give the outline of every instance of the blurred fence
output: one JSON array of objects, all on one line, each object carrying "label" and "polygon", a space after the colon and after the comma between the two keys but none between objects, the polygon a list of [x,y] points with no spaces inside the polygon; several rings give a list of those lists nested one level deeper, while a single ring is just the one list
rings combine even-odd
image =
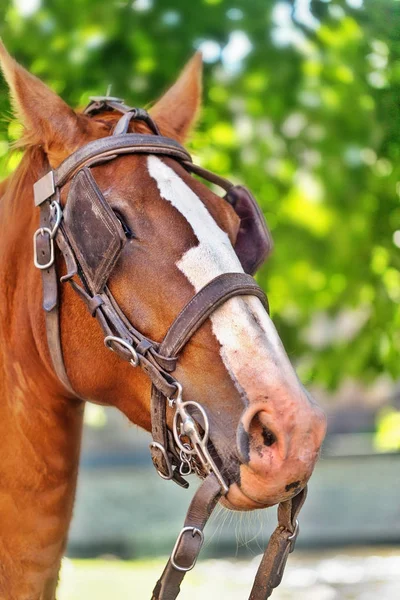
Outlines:
[{"label": "blurred fence", "polygon": [[[124,423],[123,417],[114,411],[109,412],[114,425],[98,430],[90,429],[84,443],[75,514],[69,540],[69,554],[73,556],[97,556],[101,554],[115,554],[125,558],[163,554],[169,552],[181,527],[192,493],[158,477],[150,460],[148,450],[149,436]],[[308,499],[301,516],[301,534],[298,544],[308,547],[349,544],[386,543],[400,543],[400,477],[400,454],[363,454],[341,455],[338,446],[331,442],[331,455],[324,453],[310,482]],[[205,548],[205,555],[225,554],[243,556],[261,551],[276,523],[276,508],[242,515],[220,510],[209,523],[207,539],[211,540]],[[194,478],[191,487],[198,483]]]}]

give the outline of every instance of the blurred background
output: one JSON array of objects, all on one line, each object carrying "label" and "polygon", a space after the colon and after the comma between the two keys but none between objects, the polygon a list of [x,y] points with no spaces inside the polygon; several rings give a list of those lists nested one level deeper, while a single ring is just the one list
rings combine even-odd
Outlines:
[{"label": "blurred background", "polygon": [[[328,414],[328,434],[320,462],[310,484],[310,496],[301,517],[302,533],[277,598],[302,600],[377,599],[394,600],[400,597],[400,344],[400,129],[399,106],[400,78],[400,2],[393,0],[131,0],[3,0],[0,6],[0,34],[13,56],[75,107],[85,105],[90,95],[104,95],[111,84],[112,93],[137,106],[149,105],[169,86],[195,50],[202,49],[205,66],[204,109],[189,146],[196,161],[220,174],[245,183],[253,190],[266,216],[275,241],[274,253],[257,277],[269,295],[274,321],[303,382],[312,390]],[[192,494],[158,479],[148,460],[148,437],[115,412],[88,405],[78,493],[67,558],[63,565],[60,600],[147,598],[178,531]],[[245,598],[262,550],[275,523],[275,508],[261,514],[239,515],[221,512],[210,523],[203,561],[185,582],[181,598]],[[19,153],[9,154],[10,144],[20,135],[20,127],[12,117],[6,86],[0,81],[0,176],[5,177],[18,164]]]}]

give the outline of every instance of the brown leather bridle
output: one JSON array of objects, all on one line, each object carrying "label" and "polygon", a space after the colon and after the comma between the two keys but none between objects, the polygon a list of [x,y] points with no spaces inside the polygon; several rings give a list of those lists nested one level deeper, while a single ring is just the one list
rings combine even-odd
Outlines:
[{"label": "brown leather bridle", "polygon": [[[225,273],[212,280],[189,301],[174,320],[161,343],[154,342],[137,330],[122,311],[107,285],[108,278],[119,257],[124,241],[120,225],[93,178],[89,168],[110,161],[123,154],[151,154],[174,158],[188,170],[229,191],[235,187],[228,181],[194,164],[186,150],[174,140],[161,136],[157,126],[145,110],[129,108],[117,98],[94,98],[86,110],[87,115],[102,110],[113,110],[123,113],[112,135],[89,143],[72,154],[57,169],[48,171],[34,186],[35,205],[40,208],[40,226],[34,235],[34,263],[42,272],[43,297],[48,345],[56,374],[70,394],[77,398],[68,377],[63,358],[60,335],[59,294],[55,255],[55,241],[66,263],[67,272],[60,281],[69,282],[85,303],[91,315],[97,318],[105,336],[104,344],[133,366],[142,368],[152,381],[151,405],[152,441],[150,448],[153,462],[161,478],[171,479],[183,487],[189,487],[185,477],[195,470],[204,480],[193,497],[182,529],[163,573],[154,589],[152,600],[175,600],[185,573],[194,567],[204,539],[203,529],[219,498],[228,493],[229,481],[218,465],[209,445],[207,413],[199,403],[183,399],[182,386],[171,374],[175,369],[180,351],[212,313],[230,298],[241,295],[258,297],[268,310],[267,297],[251,276],[245,273]],[[306,498],[306,488],[293,498],[280,504],[278,510],[278,526],[272,535],[259,567],[249,600],[265,600],[281,581],[288,554],[293,551],[298,532],[298,514]],[[92,215],[91,230],[104,232],[97,248],[92,240],[83,239],[76,217],[83,206]],[[127,133],[130,121],[135,119],[145,121],[154,134]],[[172,431],[168,430],[166,418],[167,402],[175,411]],[[60,206],[60,191],[68,181],[70,186],[64,209]]]}]

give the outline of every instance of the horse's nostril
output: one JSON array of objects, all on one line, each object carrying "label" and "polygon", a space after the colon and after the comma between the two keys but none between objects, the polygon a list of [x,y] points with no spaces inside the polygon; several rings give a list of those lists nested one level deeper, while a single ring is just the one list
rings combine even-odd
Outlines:
[{"label": "horse's nostril", "polygon": [[278,440],[277,435],[268,426],[268,424],[263,422],[264,419],[269,421],[269,416],[260,411],[252,416],[247,431],[245,425],[240,421],[237,432],[237,447],[240,459],[243,464],[249,464],[251,460],[251,452],[255,452],[260,457],[262,457],[262,447],[270,447],[279,441]]},{"label": "horse's nostril", "polygon": [[264,426],[262,426],[262,434],[264,445],[268,447],[273,445],[277,440],[276,436],[275,435],[271,430]]},{"label": "horse's nostril", "polygon": [[239,423],[237,435],[237,443],[239,454],[240,459],[243,464],[247,464],[250,460],[250,439],[248,433],[246,432],[242,423]]}]

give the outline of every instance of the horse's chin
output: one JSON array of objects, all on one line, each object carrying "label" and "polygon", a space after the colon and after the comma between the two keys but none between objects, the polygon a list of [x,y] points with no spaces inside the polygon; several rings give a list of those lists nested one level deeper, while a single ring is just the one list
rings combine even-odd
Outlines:
[{"label": "horse's chin", "polygon": [[237,483],[230,484],[228,494],[220,499],[220,503],[226,508],[236,511],[248,511],[267,508],[271,506],[276,503],[268,503],[260,502],[252,498],[243,492],[243,491]]},{"label": "horse's chin", "polygon": [[266,489],[267,488],[260,489],[259,485],[255,486],[253,490],[250,486],[239,485],[238,483],[232,483],[229,487],[228,494],[220,499],[220,503],[227,508],[231,510],[242,511],[249,511],[271,507],[288,500],[296,495],[303,489],[304,485],[295,488],[290,490]]}]

